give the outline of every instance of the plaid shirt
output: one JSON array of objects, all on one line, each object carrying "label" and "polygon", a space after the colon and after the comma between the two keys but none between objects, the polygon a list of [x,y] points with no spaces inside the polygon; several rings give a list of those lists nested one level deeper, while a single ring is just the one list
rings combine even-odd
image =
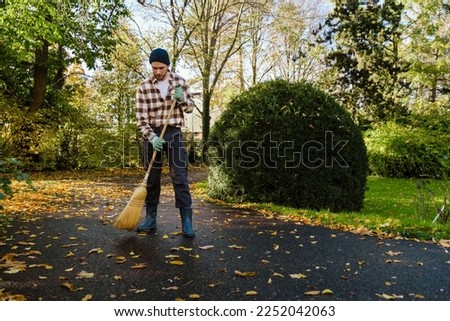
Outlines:
[{"label": "plaid shirt", "polygon": [[183,89],[185,100],[177,104],[174,109],[172,116],[169,121],[169,126],[178,127],[184,126],[184,113],[192,113],[194,106],[187,82],[179,75],[175,73],[169,72],[169,84],[167,96],[163,99],[157,87],[158,80],[153,76],[147,78],[138,86],[136,96],[136,111],[137,125],[145,139],[150,139],[155,135],[152,128],[163,127],[170,110],[171,105],[173,101],[173,95],[176,87],[181,85]]}]

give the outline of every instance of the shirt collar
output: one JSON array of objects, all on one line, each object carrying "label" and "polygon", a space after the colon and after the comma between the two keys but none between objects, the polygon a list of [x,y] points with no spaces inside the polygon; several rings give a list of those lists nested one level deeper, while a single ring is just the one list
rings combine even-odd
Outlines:
[{"label": "shirt collar", "polygon": [[[169,73],[168,80],[169,84],[173,84],[172,83],[174,79],[173,74],[169,69],[168,71],[168,75]],[[158,82],[158,81],[155,76],[152,75],[151,79],[150,80],[152,84],[156,85]]]}]

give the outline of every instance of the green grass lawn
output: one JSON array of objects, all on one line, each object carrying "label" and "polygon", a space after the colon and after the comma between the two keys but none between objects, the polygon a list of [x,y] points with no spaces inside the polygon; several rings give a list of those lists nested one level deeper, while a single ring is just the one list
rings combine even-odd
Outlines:
[{"label": "green grass lawn", "polygon": [[[396,179],[376,177],[369,177],[368,180],[363,209],[359,212],[344,212],[334,213],[326,210],[318,211],[299,209],[264,203],[227,204],[259,210],[267,213],[285,215],[295,219],[303,220],[311,224],[316,224],[333,228],[383,236],[416,238],[422,240],[431,240],[450,239],[450,222],[445,223],[441,218],[436,223],[432,223],[437,213],[437,209],[442,206],[445,194],[448,198],[450,194],[450,181],[438,180]],[[206,192],[208,183],[200,182],[195,185],[196,190]],[[450,211],[450,203],[446,211]]]}]

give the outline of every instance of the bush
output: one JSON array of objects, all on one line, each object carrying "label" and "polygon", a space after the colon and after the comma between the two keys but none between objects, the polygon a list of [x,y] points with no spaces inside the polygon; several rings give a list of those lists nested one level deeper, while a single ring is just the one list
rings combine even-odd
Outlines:
[{"label": "bush", "polygon": [[309,84],[303,83],[291,83],[281,80],[277,80],[260,84],[232,99],[226,110],[216,122],[212,129],[208,149],[208,158],[210,163],[209,184],[209,195],[216,198],[237,201],[272,202],[278,204],[303,208],[357,211],[361,209],[364,197],[368,167],[365,144],[361,133],[346,111],[329,96]]},{"label": "bush", "polygon": [[450,148],[448,143],[450,139],[448,132],[446,136],[441,130],[428,128],[429,123],[412,119],[413,125],[405,124],[400,124],[393,122],[382,124],[366,132],[365,137],[368,150],[369,163],[369,167],[372,174],[386,177],[399,178],[412,178],[429,177],[438,178],[449,177],[450,173]]},{"label": "bush", "polygon": [[[22,172],[21,169],[24,165],[22,162],[14,158],[6,158],[4,159],[0,159],[0,201],[6,198],[7,196],[12,197],[13,193],[11,186],[13,180],[17,180],[19,182],[26,181],[31,187],[31,180],[28,174]],[[4,208],[3,207],[0,202],[0,210]]]}]

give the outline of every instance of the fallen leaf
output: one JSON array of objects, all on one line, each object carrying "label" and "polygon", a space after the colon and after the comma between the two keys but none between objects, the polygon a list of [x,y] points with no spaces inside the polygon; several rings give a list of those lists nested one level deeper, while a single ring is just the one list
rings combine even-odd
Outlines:
[{"label": "fallen leaf", "polygon": [[147,267],[147,263],[139,263],[135,264],[132,266],[130,267],[133,269],[143,269]]},{"label": "fallen leaf", "polygon": [[87,231],[88,229],[80,225],[77,227],[78,232],[79,231]]},{"label": "fallen leaf", "polygon": [[173,260],[168,262],[171,263],[169,264],[181,266],[184,265],[184,262],[180,260]]},{"label": "fallen leaf", "polygon": [[170,286],[172,287],[163,287],[162,290],[179,290],[179,287],[175,286]]},{"label": "fallen leaf", "polygon": [[450,247],[450,240],[441,239],[439,242],[440,245],[447,248]]},{"label": "fallen leaf", "polygon": [[243,277],[252,277],[256,275],[256,272],[243,272],[236,270],[235,269],[234,273],[236,276]]},{"label": "fallen leaf", "polygon": [[69,253],[65,255],[66,259],[68,257],[72,257],[76,255],[72,252],[70,250]]},{"label": "fallen leaf", "polygon": [[66,272],[70,272],[73,271],[74,267],[69,268],[65,269]]},{"label": "fallen leaf", "polygon": [[395,256],[400,255],[403,253],[401,252],[397,252],[389,251],[384,253],[386,253],[386,254],[390,256]]},{"label": "fallen leaf", "polygon": [[115,258],[116,262],[116,263],[121,264],[125,262],[126,260],[127,259],[123,256],[118,256]]},{"label": "fallen leaf", "polygon": [[330,289],[325,289],[323,290],[322,290],[321,294],[327,295],[331,295],[335,293]]},{"label": "fallen leaf", "polygon": [[66,288],[70,290],[71,292],[80,291],[84,289],[83,287],[78,288],[74,288],[73,284],[66,282],[64,283],[62,283],[61,286]]},{"label": "fallen leaf", "polygon": [[90,273],[85,271],[82,271],[80,272],[76,275],[80,278],[92,278],[94,277],[94,273]]},{"label": "fallen leaf", "polygon": [[100,248],[93,248],[95,249],[91,249],[88,253],[90,254],[92,253],[96,253],[100,254],[103,253],[103,250]]},{"label": "fallen leaf", "polygon": [[396,300],[398,298],[402,298],[402,296],[399,296],[394,294],[390,295],[383,293],[382,295],[378,294],[375,294],[379,297],[387,300]]},{"label": "fallen leaf", "polygon": [[288,275],[292,278],[297,279],[303,279],[307,278],[307,276],[303,274],[299,273],[297,274],[292,274]]},{"label": "fallen leaf", "polygon": [[190,294],[189,297],[191,299],[199,299],[200,297],[200,295],[198,294]]},{"label": "fallen leaf", "polygon": [[112,278],[114,278],[114,280],[118,281],[122,280],[122,277],[120,275],[116,275]]},{"label": "fallen leaf", "polygon": [[82,298],[82,301],[88,301],[92,299],[92,295],[90,294],[88,294]]},{"label": "fallen leaf", "polygon": [[240,246],[236,244],[228,246],[229,248],[236,249],[242,249],[245,247],[241,246]]},{"label": "fallen leaf", "polygon": [[314,296],[320,295],[321,293],[321,291],[319,290],[310,290],[312,291],[308,291],[304,292],[305,295]]},{"label": "fallen leaf", "polygon": [[283,279],[284,275],[276,272],[274,272],[272,276],[275,277],[282,277]]},{"label": "fallen leaf", "polygon": [[245,296],[254,296],[258,294],[258,292],[251,290],[252,291],[247,291],[245,294]]},{"label": "fallen leaf", "polygon": [[214,248],[214,246],[212,245],[207,245],[205,246],[200,246],[199,249],[206,250]]}]

